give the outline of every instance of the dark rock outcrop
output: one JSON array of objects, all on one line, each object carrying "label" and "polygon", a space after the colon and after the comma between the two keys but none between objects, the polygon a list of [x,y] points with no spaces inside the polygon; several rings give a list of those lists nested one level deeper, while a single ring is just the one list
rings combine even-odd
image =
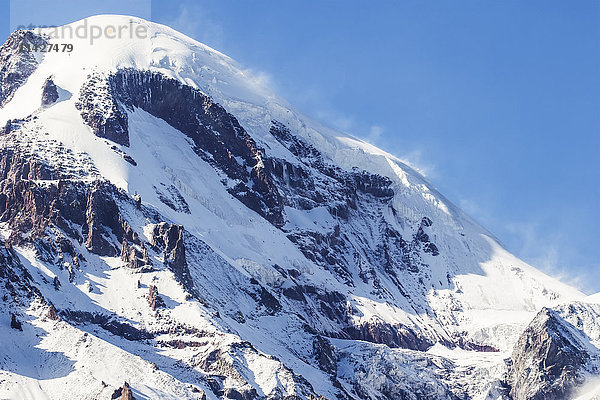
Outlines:
[{"label": "dark rock outcrop", "polygon": [[228,191],[250,208],[277,226],[283,225],[283,201],[263,162],[264,153],[231,114],[200,91],[178,81],[153,72],[130,69],[123,69],[107,77],[100,75],[91,75],[80,91],[79,100],[76,104],[84,120],[91,128],[94,134],[129,147],[128,119],[126,109],[140,108],[154,116],[162,119],[192,139],[195,151],[203,158],[225,174],[236,183],[228,187]]},{"label": "dark rock outcrop", "polygon": [[508,376],[508,381],[511,387],[510,394],[513,400],[556,400],[569,398],[575,388],[583,382],[584,367],[591,356],[586,352],[585,346],[574,332],[574,328],[552,309],[544,308],[537,315],[520,337],[513,351]]},{"label": "dark rock outcrop", "polygon": [[107,79],[105,77],[97,75],[91,75],[80,90],[79,98],[76,104],[77,109],[80,110],[82,118],[91,129],[96,136],[107,139],[124,146],[129,146],[128,119],[126,111],[122,106],[115,98],[111,92]]},{"label": "dark rock outcrop", "polygon": [[121,252],[121,260],[126,262],[127,267],[136,270],[149,270],[152,264],[147,250],[143,243],[139,244],[140,249],[134,245],[130,245],[126,238],[124,238],[122,243]]},{"label": "dark rock outcrop", "polygon": [[439,255],[439,251],[436,245],[430,240],[429,236],[425,233],[425,229],[432,225],[432,221],[427,217],[423,217],[417,232],[414,236],[414,240],[421,244],[424,252],[429,253],[434,256]]},{"label": "dark rock outcrop", "polygon": [[281,303],[277,299],[277,298],[270,293],[265,287],[259,286],[258,291],[249,293],[252,298],[261,306],[266,310],[269,315],[274,315],[282,309]]},{"label": "dark rock outcrop", "polygon": [[[104,256],[115,256],[118,252],[118,245],[125,239],[134,243],[140,243],[138,236],[124,219],[117,204],[117,199],[127,199],[111,184],[104,181],[96,181],[90,184],[79,181],[65,179],[44,163],[32,157],[27,158],[11,150],[1,150],[0,155],[0,221],[8,222],[12,231],[10,241],[16,244],[22,243],[26,236],[28,241],[46,238],[46,228],[54,224],[72,239],[85,244],[89,251]],[[57,238],[58,242],[53,245],[57,254],[72,251],[72,247],[65,238]],[[53,180],[59,179],[56,183],[45,185],[37,184],[36,180]],[[114,243],[109,239],[113,234],[120,242]],[[73,260],[76,268],[79,260]]]},{"label": "dark rock outcrop", "polygon": [[358,326],[351,326],[345,330],[351,338],[357,340],[362,340],[375,343],[382,343],[394,348],[403,348],[415,350],[424,351],[431,347],[433,344],[430,340],[409,328],[400,324],[394,325],[378,320],[371,320]]},{"label": "dark rock outcrop", "polygon": [[[405,238],[381,216],[387,212],[397,215],[391,202],[394,192],[389,178],[357,169],[343,170],[327,160],[315,147],[292,133],[288,127],[278,121],[272,121],[270,133],[297,158],[297,163],[292,164],[288,160],[268,159],[269,169],[287,205],[300,210],[308,210],[324,206],[338,223],[328,233],[321,230],[313,231],[309,226],[299,230],[292,227],[287,237],[295,243],[308,259],[331,271],[343,282],[349,286],[355,286],[353,271],[358,270],[358,276],[366,283],[373,284],[377,291],[381,287],[379,274],[383,274],[395,284],[401,294],[405,292],[402,276],[406,271],[417,274],[427,266],[423,260],[423,252],[438,256],[440,251],[426,232],[433,222],[428,218],[424,217],[412,237]],[[370,224],[372,236],[367,240],[362,229],[353,229],[354,221],[360,225]],[[286,290],[286,296],[299,298],[299,294],[291,290]],[[384,297],[388,295],[382,290],[380,294]],[[368,242],[375,244],[368,249]]]},{"label": "dark rock outcrop", "polygon": [[293,135],[287,126],[277,121],[273,121],[269,132],[297,158],[300,164],[292,164],[286,160],[270,158],[266,161],[267,169],[285,196],[286,204],[301,209],[309,209],[323,205],[329,208],[331,214],[344,219],[348,217],[349,209],[355,209],[359,194],[367,194],[379,199],[384,202],[390,200],[394,193],[390,186],[392,181],[388,178],[357,169],[346,171],[326,161],[322,154],[313,146],[297,136]]},{"label": "dark rock outcrop", "polygon": [[25,157],[18,151],[9,148],[5,148],[0,151],[0,180],[8,180],[14,183],[19,180],[52,180],[59,179],[62,177],[57,172],[46,163],[38,159],[31,157]]},{"label": "dark rock outcrop", "polygon": [[159,296],[158,292],[158,288],[154,285],[150,285],[148,294],[147,299],[149,305],[152,310],[155,311],[159,308],[165,306],[163,299]]},{"label": "dark rock outcrop", "polygon": [[135,400],[135,398],[131,389],[128,383],[124,382],[123,386],[116,389],[113,393],[111,397],[111,400],[117,400],[115,399],[124,400]]},{"label": "dark rock outcrop", "polygon": [[29,48],[39,47],[43,45],[47,44],[47,40],[31,31],[18,30],[11,34],[7,40],[0,48],[0,106],[4,105],[11,100],[16,91],[29,77],[33,73],[37,67],[38,63],[33,52],[25,51]]},{"label": "dark rock outcrop", "polygon": [[243,400],[253,400],[258,398],[258,394],[256,389],[252,388],[248,390],[241,391],[231,388],[226,388],[224,391],[224,399]]},{"label": "dark rock outcrop", "polygon": [[259,148],[233,115],[229,114],[224,108],[200,91],[157,73],[129,69],[120,71],[109,77],[110,91],[114,99],[113,103],[121,103],[131,109],[138,107],[165,121],[191,138],[194,143],[196,152],[215,167],[222,171],[231,179],[238,183],[227,189],[247,206],[277,226],[283,225],[283,201],[264,163],[264,151]]},{"label": "dark rock outcrop", "polygon": [[456,346],[462,349],[470,351],[487,352],[493,352],[495,353],[501,351],[498,349],[490,345],[484,344],[476,343],[472,341],[466,340],[462,337],[458,337],[455,342]]},{"label": "dark rock outcrop", "polygon": [[41,102],[42,106],[48,106],[54,104],[58,100],[59,96],[57,88],[52,78],[53,77],[48,77],[45,82],[42,88],[42,95]]},{"label": "dark rock outcrop", "polygon": [[155,225],[152,234],[152,243],[156,249],[163,252],[165,265],[172,270],[179,281],[186,286],[191,285],[191,278],[187,264],[185,252],[184,235],[184,226],[178,225],[163,222]]},{"label": "dark rock outcrop", "polygon": [[331,344],[328,339],[320,335],[316,335],[315,339],[313,343],[313,351],[319,368],[330,375],[335,375],[337,371],[337,358],[335,354],[334,348]]},{"label": "dark rock outcrop", "polygon": [[[317,305],[316,312],[334,323],[338,330],[324,330],[318,325],[312,333],[319,333],[324,336],[339,338],[361,340],[374,343],[385,344],[392,348],[403,348],[422,351],[426,350],[434,344],[432,340],[428,338],[421,333],[401,324],[393,325],[378,319],[374,319],[357,324],[349,317],[354,313],[347,298],[341,293],[334,291],[329,292],[311,285],[296,285],[282,290],[282,295],[293,300],[300,302],[307,307],[311,304]],[[314,311],[307,310],[307,314]]]},{"label": "dark rock outcrop", "polygon": [[11,322],[10,324],[11,328],[21,331],[23,330],[22,328],[22,324],[17,318],[15,314],[11,314]]},{"label": "dark rock outcrop", "polygon": [[75,310],[70,310],[66,309],[60,311],[60,316],[71,323],[86,324],[94,324],[113,334],[124,338],[131,341],[138,341],[153,338],[153,335],[146,331],[136,328],[127,322],[123,322],[112,315]]},{"label": "dark rock outcrop", "polygon": [[119,197],[116,190],[112,185],[105,182],[95,182],[88,191],[85,216],[86,220],[83,231],[87,236],[85,243],[86,247],[91,251],[99,255],[112,256],[117,255],[117,249],[114,243],[110,243],[106,237],[105,233],[107,228],[120,240],[126,239],[136,243],[140,242],[137,235],[122,217],[119,208],[114,200]]},{"label": "dark rock outcrop", "polygon": [[6,304],[14,302],[19,302],[19,297],[32,298],[34,297],[42,299],[43,297],[39,289],[32,283],[33,279],[31,275],[21,262],[19,256],[12,247],[9,242],[0,241],[0,282],[6,290],[6,298],[1,299]]},{"label": "dark rock outcrop", "polygon": [[56,321],[60,319],[60,317],[59,317],[56,309],[53,304],[50,304],[49,309],[48,307],[47,317],[52,320],[54,320]]}]

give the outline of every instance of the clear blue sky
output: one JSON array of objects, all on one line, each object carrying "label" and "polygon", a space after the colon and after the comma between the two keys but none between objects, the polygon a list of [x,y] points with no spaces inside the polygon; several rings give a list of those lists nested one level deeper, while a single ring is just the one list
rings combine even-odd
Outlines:
[{"label": "clear blue sky", "polygon": [[[225,53],[255,71],[268,75],[276,91],[309,115],[373,143],[420,166],[443,193],[497,235],[509,250],[541,269],[589,291],[600,291],[600,20],[600,1],[378,1],[225,1],[110,1],[102,2],[34,1],[25,16],[35,23],[60,24],[98,13],[130,13],[169,25]],[[9,32],[9,2],[1,0],[0,19],[3,39]]]}]

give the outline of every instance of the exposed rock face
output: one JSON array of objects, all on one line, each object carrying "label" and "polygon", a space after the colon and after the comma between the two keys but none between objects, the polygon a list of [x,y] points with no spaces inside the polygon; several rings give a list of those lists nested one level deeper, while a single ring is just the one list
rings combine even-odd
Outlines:
[{"label": "exposed rock face", "polygon": [[42,88],[42,95],[41,104],[44,106],[48,106],[54,104],[58,100],[59,96],[57,88],[54,82],[52,77],[48,77]]},{"label": "exposed rock face", "polygon": [[123,386],[119,388],[112,394],[111,399],[114,400],[118,399],[121,400],[135,400],[135,398],[131,389],[128,383],[126,381]]},{"label": "exposed rock face", "polygon": [[264,153],[239,123],[237,119],[203,93],[198,90],[157,73],[128,70],[120,70],[109,78],[110,92],[112,96],[112,104],[122,103],[129,108],[137,107],[165,121],[191,138],[195,145],[196,152],[237,183],[228,189],[239,200],[277,226],[283,225],[283,204],[279,192],[265,169]]},{"label": "exposed rock face", "polygon": [[131,341],[138,341],[153,338],[153,335],[147,331],[136,328],[126,321],[117,318],[113,315],[109,315],[102,313],[96,313],[84,311],[64,309],[66,310],[61,310],[60,315],[62,317],[67,321],[74,324],[92,324],[97,325],[103,329],[115,335]]},{"label": "exposed rock face", "polygon": [[104,236],[105,227],[115,228],[120,231],[118,217],[120,215],[118,207],[110,195],[100,185],[96,185],[96,188],[92,189],[89,193],[86,200],[86,223],[84,226],[84,233],[87,233],[87,238],[85,242],[86,247],[92,252],[104,256],[114,256],[117,251],[113,245]]},{"label": "exposed rock face", "polygon": [[337,357],[334,351],[333,347],[327,339],[319,335],[317,335],[313,344],[313,348],[316,360],[320,368],[324,371],[333,376],[337,373]]},{"label": "exposed rock face", "polygon": [[[109,139],[125,146],[129,145],[128,124],[126,108],[140,108],[153,115],[162,119],[194,140],[196,152],[237,183],[227,189],[242,202],[277,226],[283,225],[283,206],[281,196],[270,178],[263,161],[264,153],[240,125],[235,118],[207,96],[198,90],[156,73],[133,70],[121,70],[107,78],[99,75],[90,76],[86,84],[81,88],[79,101],[76,106],[81,110],[83,118],[97,136]],[[186,205],[182,205],[184,213]]]},{"label": "exposed rock face", "polygon": [[382,321],[373,320],[365,323],[357,327],[353,326],[347,328],[347,332],[352,339],[361,340],[377,343],[382,343],[394,348],[403,348],[424,351],[433,345],[431,341],[415,332],[409,328],[401,325],[397,325],[393,326]]},{"label": "exposed rock face", "polygon": [[16,150],[4,148],[0,152],[0,176],[1,180],[8,180],[14,183],[19,180],[49,180],[60,179],[61,176],[51,167],[47,164],[39,160],[32,157],[25,157]]},{"label": "exposed rock face", "polygon": [[55,321],[60,319],[60,317],[59,317],[56,309],[53,304],[50,304],[47,315],[48,318]]},{"label": "exposed rock face", "polygon": [[0,106],[2,106],[10,100],[16,91],[37,68],[38,63],[33,52],[23,51],[22,46],[40,46],[47,43],[46,39],[30,31],[24,31],[20,30],[14,32],[0,48]]},{"label": "exposed rock face", "polygon": [[154,226],[152,234],[152,244],[163,251],[165,264],[173,271],[175,275],[184,285],[189,284],[191,279],[188,268],[185,253],[184,234],[184,230],[183,226],[163,222]]},{"label": "exposed rock face", "polygon": [[[49,180],[61,177],[45,164],[33,158],[26,159],[10,150],[5,150],[0,153],[0,221],[7,221],[12,229],[11,241],[19,244],[22,240],[22,234],[28,233],[28,239],[45,238],[45,229],[52,224],[60,228],[73,239],[84,242],[87,248],[98,255],[113,256],[117,254],[118,243],[112,243],[106,238],[113,233],[119,241],[125,239],[134,243],[139,243],[138,237],[121,215],[115,199],[123,197],[112,184],[101,181],[89,185],[76,181],[59,179],[57,183],[49,185],[40,185],[32,180]],[[82,229],[74,229],[75,225]]]},{"label": "exposed rock face", "polygon": [[420,243],[421,243],[424,252],[429,253],[435,256],[439,255],[439,251],[437,247],[434,243],[430,241],[429,236],[425,233],[424,229],[432,225],[432,220],[426,217],[423,217],[421,223],[417,232],[414,236],[414,239]]},{"label": "exposed rock face", "polygon": [[135,400],[135,398],[131,389],[127,383],[126,381],[123,386],[122,392],[121,395],[121,400]]},{"label": "exposed rock face", "polygon": [[110,90],[108,82],[104,77],[97,75],[92,75],[88,80],[84,86],[80,89],[79,98],[76,106],[80,111],[83,119],[89,125],[96,136],[108,139],[112,141],[125,146],[129,146],[128,121],[127,114],[119,102],[113,96]]},{"label": "exposed rock face", "polygon": [[311,209],[318,206],[326,206],[332,215],[347,219],[349,215],[349,210],[356,209],[360,194],[368,194],[384,202],[389,201],[394,193],[391,187],[391,182],[388,178],[358,170],[348,172],[326,161],[322,154],[314,147],[295,135],[283,124],[273,121],[269,132],[300,161],[300,164],[293,164],[285,160],[273,158],[268,159],[268,170],[284,193],[286,200],[286,204],[299,209]]},{"label": "exposed rock face", "polygon": [[15,314],[11,314],[11,322],[10,324],[11,328],[21,331],[23,330],[21,322],[18,320]]},{"label": "exposed rock face", "polygon": [[41,297],[41,294],[38,288],[32,284],[32,277],[22,263],[11,245],[7,242],[0,240],[0,278],[3,282],[4,288],[7,290],[9,297],[1,299],[5,305],[17,301],[19,293],[24,294],[26,298]]},{"label": "exposed rock face", "polygon": [[[309,210],[320,206],[326,207],[331,215],[341,223],[328,233],[307,229],[290,231],[288,236],[301,250],[307,258],[333,271],[348,285],[354,285],[351,271],[357,269],[364,283],[372,282],[375,287],[379,286],[379,274],[385,274],[393,281],[401,293],[405,292],[404,286],[399,277],[406,270],[416,274],[426,265],[421,259],[421,251],[438,257],[440,251],[426,233],[433,222],[425,216],[413,236],[405,238],[392,226],[379,216],[376,221],[368,221],[374,225],[372,242],[378,245],[367,252],[352,239],[363,235],[359,226],[353,227],[354,223],[362,225],[365,212],[379,215],[388,211],[395,215],[396,211],[390,203],[394,193],[388,178],[356,169],[350,172],[328,163],[317,149],[292,133],[284,124],[272,120],[270,133],[298,159],[299,165],[276,159],[269,159],[273,176],[288,205],[301,210]],[[364,244],[363,238],[359,238],[360,242]]]},{"label": "exposed rock face", "polygon": [[154,285],[150,285],[149,288],[149,292],[147,298],[149,304],[152,310],[155,311],[160,307],[164,307],[164,302],[162,299],[158,294],[158,288]]},{"label": "exposed rock face", "polygon": [[151,267],[152,263],[149,257],[148,252],[146,248],[142,242],[139,246],[142,249],[140,250],[134,245],[130,245],[126,238],[124,238],[122,243],[121,254],[121,259],[126,262],[126,265],[130,268],[135,270],[142,269],[146,269]]},{"label": "exposed rock face", "polygon": [[552,400],[567,399],[572,394],[575,387],[583,383],[583,369],[590,357],[586,351],[584,344],[574,335],[574,328],[560,317],[557,312],[551,309],[544,308],[530,324],[521,336],[513,352],[508,380],[511,386],[510,394],[513,400]]}]

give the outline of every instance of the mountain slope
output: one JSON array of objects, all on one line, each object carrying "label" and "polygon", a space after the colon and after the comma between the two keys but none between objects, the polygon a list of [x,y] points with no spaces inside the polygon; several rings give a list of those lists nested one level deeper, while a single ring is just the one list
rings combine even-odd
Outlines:
[{"label": "mountain slope", "polygon": [[341,398],[389,399],[484,398],[511,394],[506,363],[526,326],[542,308],[580,300],[583,294],[545,275],[508,253],[492,236],[441,195],[420,174],[396,158],[357,139],[338,133],[302,115],[231,59],[164,26],[127,16],[96,16],[86,22],[100,26],[141,25],[151,34],[145,39],[71,39],[73,52],[19,53],[21,43],[59,43],[50,30],[14,33],[0,50],[1,89],[0,216],[4,246],[2,270],[2,337],[11,342],[0,358],[0,395],[17,398],[93,398],[109,396],[127,381],[136,398]]}]

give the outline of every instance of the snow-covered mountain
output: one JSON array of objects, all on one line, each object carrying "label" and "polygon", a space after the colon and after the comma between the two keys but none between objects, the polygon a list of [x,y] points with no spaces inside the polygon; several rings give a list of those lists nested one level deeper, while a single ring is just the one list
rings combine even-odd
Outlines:
[{"label": "snow-covered mountain", "polygon": [[14,32],[0,50],[0,231],[3,245],[0,254],[0,399],[96,399],[134,396],[138,399],[522,399],[593,398],[600,351],[600,302],[534,269],[505,250],[494,237],[441,195],[424,177],[397,158],[362,141],[333,130],[301,114],[232,59],[165,26],[126,16],[96,16],[85,21],[87,25],[145,27],[148,38],[68,39],[74,51],[22,52],[23,44],[40,47],[67,42],[46,29]]}]

